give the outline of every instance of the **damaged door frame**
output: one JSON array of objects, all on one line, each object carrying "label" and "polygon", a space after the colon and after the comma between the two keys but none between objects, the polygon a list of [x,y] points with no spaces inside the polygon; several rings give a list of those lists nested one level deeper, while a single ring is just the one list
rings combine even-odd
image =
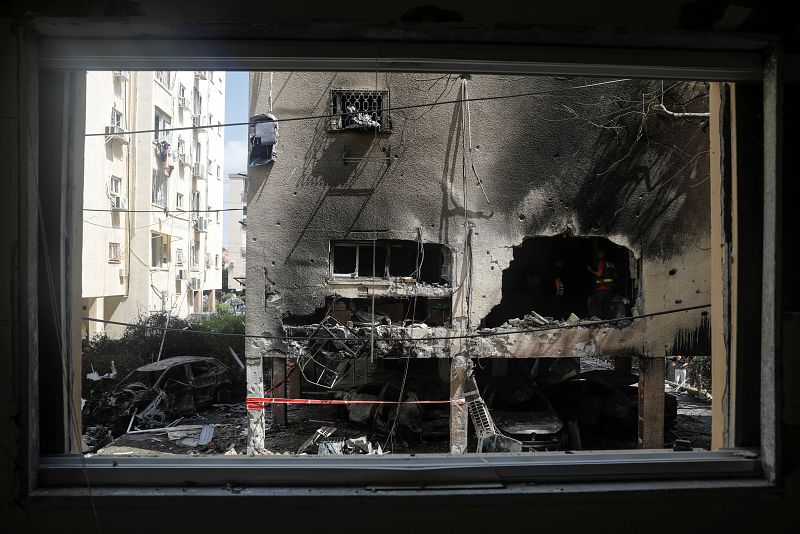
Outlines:
[{"label": "damaged door frame", "polygon": [[[86,495],[86,477],[96,486],[183,486],[189,481],[202,487],[238,482],[250,485],[311,486],[342,486],[423,487],[428,484],[443,485],[505,484],[539,482],[603,482],[627,480],[663,481],[680,479],[685,487],[705,478],[711,487],[775,485],[778,471],[779,350],[780,240],[780,56],[770,51],[763,61],[766,44],[754,51],[752,41],[743,41],[740,51],[702,52],[662,50],[583,49],[533,46],[406,43],[365,43],[228,40],[224,38],[205,40],[150,40],[70,38],[66,26],[52,25],[27,38],[26,53],[21,58],[30,77],[19,82],[27,92],[27,119],[20,129],[31,138],[63,148],[62,171],[45,176],[48,156],[30,147],[23,148],[27,178],[23,197],[28,199],[21,226],[23,242],[37,243],[39,209],[31,200],[39,195],[59,207],[58,236],[51,236],[45,246],[64,253],[64,261],[54,266],[61,280],[80,281],[81,256],[80,237],[80,189],[69,194],[66,184],[83,176],[80,124],[65,122],[63,128],[38,129],[39,103],[51,98],[63,101],[68,94],[77,105],[82,99],[80,83],[74,89],[84,70],[144,69],[290,70],[460,72],[476,73],[605,76],[714,81],[761,81],[764,85],[764,220],[762,306],[762,382],[773,386],[762,389],[761,450],[678,453],[649,451],[562,453],[546,453],[529,456],[500,455],[360,458],[353,460],[306,458],[118,458],[40,457],[39,371],[52,364],[32,338],[22,337],[27,405],[24,410],[27,426],[25,486],[29,495],[52,495],[56,486],[75,495]],[[38,332],[38,337],[62,335],[62,339],[79,339],[79,318],[72,305],[75,298],[63,286],[58,296],[62,321],[49,324],[38,319],[49,311],[36,302],[45,279],[37,279],[40,264],[35,248],[25,256],[28,288],[33,288],[20,333]],[[39,85],[36,73],[41,70],[62,83]],[[79,391],[80,375],[72,372],[72,391]],[[67,358],[81,349],[72,342],[66,345]],[[732,408],[726,414],[726,424],[737,417]],[[43,37],[49,31],[61,37]]]}]

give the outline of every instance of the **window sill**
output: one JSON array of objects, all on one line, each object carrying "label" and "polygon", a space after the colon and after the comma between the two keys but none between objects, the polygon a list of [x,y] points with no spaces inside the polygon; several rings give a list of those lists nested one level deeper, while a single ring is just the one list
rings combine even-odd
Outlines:
[{"label": "window sill", "polygon": [[128,486],[174,486],[180,491],[196,486],[223,487],[227,484],[255,487],[266,486],[265,490],[306,491],[300,488],[327,486],[391,492],[418,491],[432,492],[474,488],[481,492],[491,487],[502,492],[511,491],[510,485],[519,484],[528,491],[537,491],[548,485],[554,487],[575,484],[579,492],[595,491],[602,484],[606,491],[628,490],[634,485],[652,490],[656,485],[677,488],[693,485],[699,487],[768,487],[762,477],[760,460],[734,451],[706,452],[685,452],[634,450],[563,453],[452,455],[441,454],[421,456],[391,455],[369,458],[353,458],[308,456],[282,457],[230,457],[222,456],[153,458],[145,457],[93,457],[82,459],[75,456],[43,457],[39,467],[39,479],[42,486],[71,486],[72,491],[85,492],[83,461],[94,492],[104,487],[109,491]]},{"label": "window sill", "polygon": [[120,264],[121,262],[121,260],[116,260],[110,259],[109,258],[108,263],[113,264]]}]

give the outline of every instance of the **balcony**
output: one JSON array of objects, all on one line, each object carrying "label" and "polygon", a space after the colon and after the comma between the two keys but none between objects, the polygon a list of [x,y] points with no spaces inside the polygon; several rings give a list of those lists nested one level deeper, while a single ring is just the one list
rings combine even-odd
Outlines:
[{"label": "balcony", "polygon": [[178,97],[178,104],[179,108],[186,109],[191,109],[190,102],[190,100],[186,97]]},{"label": "balcony", "polygon": [[110,125],[105,127],[105,138],[106,142],[119,142],[123,144],[128,144],[128,137],[125,131],[125,129],[120,126],[116,125]]}]

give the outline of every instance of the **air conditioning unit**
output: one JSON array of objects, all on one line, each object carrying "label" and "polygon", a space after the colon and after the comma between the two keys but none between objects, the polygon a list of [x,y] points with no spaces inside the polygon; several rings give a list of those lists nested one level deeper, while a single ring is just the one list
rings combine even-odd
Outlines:
[{"label": "air conditioning unit", "polygon": [[208,77],[208,71],[205,71],[201,70],[199,71],[195,71],[195,77],[202,80],[206,80]]},{"label": "air conditioning unit", "polygon": [[200,290],[201,288],[201,282],[200,278],[199,278],[194,277],[190,279],[189,285],[189,289],[196,291]]},{"label": "air conditioning unit", "polygon": [[114,78],[118,78],[122,80],[126,80],[127,82],[129,74],[128,71],[123,71],[119,70],[121,71],[112,71],[112,75]]},{"label": "air conditioning unit", "polygon": [[111,208],[114,210],[128,210],[128,201],[127,197],[119,196],[113,196],[111,199]]},{"label": "air conditioning unit", "polygon": [[188,277],[187,271],[184,269],[178,269],[176,273],[176,279],[179,280],[186,280]]},{"label": "air conditioning unit", "polygon": [[194,162],[192,166],[192,173],[195,178],[200,179],[205,179],[205,166],[198,162]]},{"label": "air conditioning unit", "polygon": [[179,108],[190,109],[189,103],[190,103],[188,98],[186,97],[178,97],[178,104]]},{"label": "air conditioning unit", "polygon": [[200,215],[197,219],[195,226],[198,232],[207,232],[208,230],[208,225],[209,219],[205,217],[201,216]]},{"label": "air conditioning unit", "polygon": [[113,125],[105,126],[105,130],[106,142],[111,141],[118,141],[127,144],[128,140],[124,130],[121,126]]},{"label": "air conditioning unit", "polygon": [[126,268],[120,268],[119,271],[119,277],[122,278],[127,278],[129,275],[129,270]]}]

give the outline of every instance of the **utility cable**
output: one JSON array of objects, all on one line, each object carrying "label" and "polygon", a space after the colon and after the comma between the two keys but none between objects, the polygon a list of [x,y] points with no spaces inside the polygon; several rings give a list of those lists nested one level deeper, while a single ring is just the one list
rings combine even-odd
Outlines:
[{"label": "utility cable", "polygon": [[[562,92],[630,81],[629,79],[617,79],[589,84],[539,91],[471,98],[466,102],[490,101],[557,94]],[[211,128],[250,126],[259,122],[246,122],[226,123],[226,124],[189,126],[157,129],[148,129],[123,132],[124,135],[128,135],[163,132],[194,130],[203,130]],[[387,112],[414,109],[453,104],[461,104],[466,101],[461,99],[453,100],[414,104],[384,108],[382,112]],[[326,114],[274,119],[272,122],[293,122],[310,120],[327,119],[351,115],[350,111]],[[85,133],[85,137],[100,136],[107,136],[105,132]]]},{"label": "utility cable", "polygon": [[[691,306],[605,320],[587,321],[571,324],[560,324],[527,329],[505,330],[495,330],[450,336],[432,336],[414,339],[391,337],[376,337],[375,341],[415,343],[431,341],[485,338],[500,336],[570,329],[574,328],[599,326],[643,319],[689,311],[710,308],[711,304]],[[338,340],[342,341],[357,340],[362,338],[340,338],[296,336],[281,336],[253,334],[245,334],[169,328],[168,331],[215,336],[236,337],[293,341],[310,341],[314,340],[333,341]],[[162,330],[164,327],[100,319],[87,317],[81,319],[93,322],[155,330]]]}]

